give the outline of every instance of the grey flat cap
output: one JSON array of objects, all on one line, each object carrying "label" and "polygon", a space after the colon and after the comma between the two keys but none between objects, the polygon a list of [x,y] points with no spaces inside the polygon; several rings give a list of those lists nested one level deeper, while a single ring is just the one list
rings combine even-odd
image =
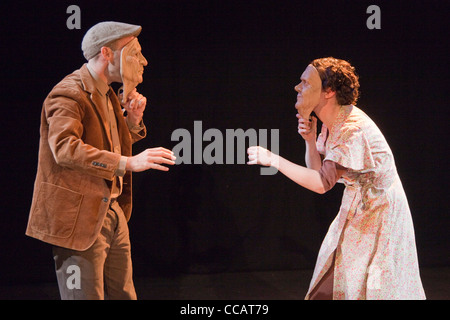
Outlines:
[{"label": "grey flat cap", "polygon": [[141,26],[118,22],[110,21],[105,21],[97,24],[90,28],[86,33],[83,38],[81,47],[83,52],[84,57],[89,60],[97,55],[100,51],[102,47],[116,40],[129,36],[133,36],[137,37],[140,33],[142,29]]}]

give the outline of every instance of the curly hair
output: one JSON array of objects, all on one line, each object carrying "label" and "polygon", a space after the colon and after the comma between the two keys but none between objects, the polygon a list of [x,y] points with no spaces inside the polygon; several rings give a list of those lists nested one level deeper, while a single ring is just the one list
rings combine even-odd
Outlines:
[{"label": "curly hair", "polygon": [[337,102],[341,105],[356,104],[360,94],[359,89],[359,77],[355,72],[355,68],[347,61],[330,57],[315,59],[310,63],[318,70],[322,83],[322,90],[330,89],[336,92],[336,96]]}]

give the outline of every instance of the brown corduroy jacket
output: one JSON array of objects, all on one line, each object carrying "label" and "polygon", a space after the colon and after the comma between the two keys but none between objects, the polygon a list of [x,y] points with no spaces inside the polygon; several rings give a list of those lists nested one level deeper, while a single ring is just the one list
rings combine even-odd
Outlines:
[{"label": "brown corduroy jacket", "polygon": [[[119,163],[121,155],[112,152],[112,143],[106,131],[107,116],[101,106],[101,97],[94,85],[94,80],[85,65],[66,77],[52,89],[42,105],[38,166],[26,235],[54,245],[76,250],[86,250],[92,245],[101,229],[110,201],[112,181]],[[146,136],[145,126],[138,135],[130,131],[123,116],[117,96],[113,93],[110,97],[116,115],[122,155],[132,156],[132,144]],[[123,178],[123,189],[118,201],[128,221],[131,215],[132,203],[132,180],[131,172],[126,172]]]}]

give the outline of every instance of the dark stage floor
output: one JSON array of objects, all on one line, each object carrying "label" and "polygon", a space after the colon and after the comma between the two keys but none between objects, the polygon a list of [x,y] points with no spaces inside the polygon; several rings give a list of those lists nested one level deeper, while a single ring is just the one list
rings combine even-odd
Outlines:
[{"label": "dark stage floor", "polygon": [[[135,284],[139,300],[145,300],[303,300],[307,290],[313,270],[298,270],[293,271],[256,272],[244,273],[194,274],[163,277],[135,278]],[[2,286],[0,292],[0,299],[5,300],[58,300],[59,296],[56,281],[53,283],[48,283],[12,286]],[[450,300],[450,267],[442,267],[438,268],[421,268],[422,280],[428,300]]]}]

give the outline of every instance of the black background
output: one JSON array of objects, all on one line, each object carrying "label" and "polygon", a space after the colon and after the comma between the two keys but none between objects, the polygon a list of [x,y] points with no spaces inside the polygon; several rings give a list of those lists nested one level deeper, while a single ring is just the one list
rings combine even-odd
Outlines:
[{"label": "black background", "polygon": [[[332,56],[348,60],[358,69],[362,94],[357,106],[366,111],[382,130],[390,145],[408,198],[414,221],[420,266],[449,266],[448,169],[447,99],[448,83],[448,17],[445,1],[131,1],[68,1],[2,2],[0,23],[2,36],[1,85],[1,171],[0,242],[1,256],[0,279],[2,283],[25,283],[55,280],[50,246],[24,236],[37,164],[40,113],[43,100],[54,85],[85,62],[80,48],[83,34],[96,22],[112,20],[142,25],[143,30],[139,38],[143,52],[149,62],[138,90],[149,99],[144,118],[149,132],[148,137],[134,145],[135,155],[146,148],[160,146],[171,148],[179,142],[171,141],[171,133],[178,128],[185,128],[193,134],[194,121],[201,120],[203,129],[216,128],[225,133],[225,129],[280,129],[280,154],[296,163],[304,164],[304,142],[297,132],[294,88],[307,64],[317,57]],[[260,175],[259,167],[242,164],[214,165],[174,165],[168,173],[153,171],[134,174],[134,209],[130,224],[134,269],[137,276],[240,271],[312,269],[322,240],[339,207],[343,188],[340,184],[325,195],[317,195],[300,187],[280,174],[269,176]],[[75,3],[81,8],[81,30],[70,30],[66,27],[67,7]],[[366,27],[367,7],[375,3],[381,8],[381,30],[370,30]]]}]

